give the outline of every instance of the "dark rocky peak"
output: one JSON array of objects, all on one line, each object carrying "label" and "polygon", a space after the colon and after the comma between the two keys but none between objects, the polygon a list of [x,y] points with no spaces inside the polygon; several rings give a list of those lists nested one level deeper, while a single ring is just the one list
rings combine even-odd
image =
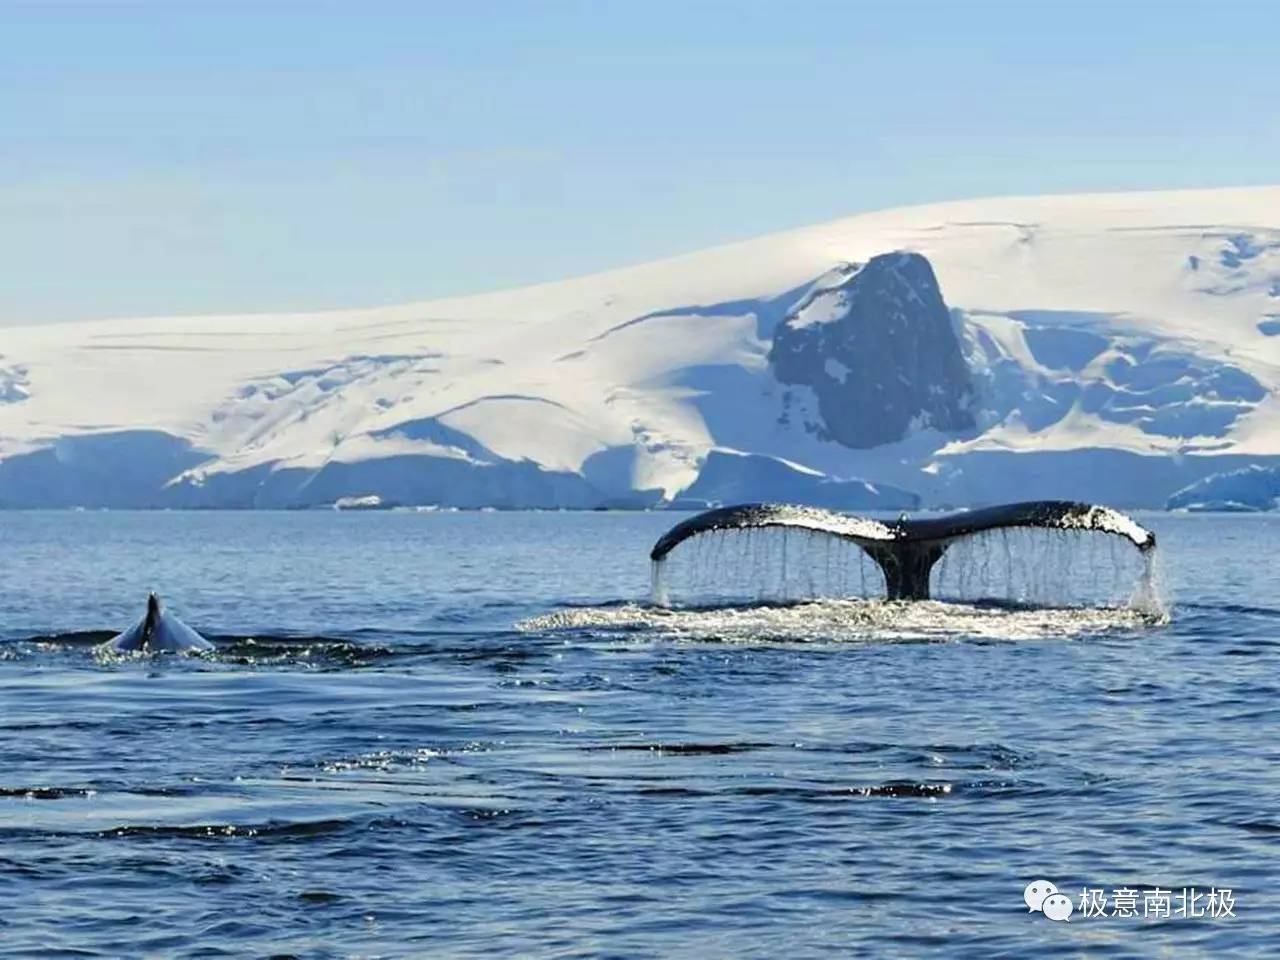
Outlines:
[{"label": "dark rocky peak", "polygon": [[824,435],[852,448],[866,448],[899,440],[915,429],[962,430],[973,427],[971,377],[931,265],[925,257],[911,252],[894,252],[874,257],[863,266],[847,265],[832,271],[786,316],[775,332],[769,357],[776,377],[783,384],[810,387],[816,396]]}]

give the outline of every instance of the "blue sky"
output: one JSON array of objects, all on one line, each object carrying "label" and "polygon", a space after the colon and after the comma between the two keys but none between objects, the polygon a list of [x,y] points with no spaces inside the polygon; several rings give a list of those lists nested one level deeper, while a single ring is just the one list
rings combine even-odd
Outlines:
[{"label": "blue sky", "polygon": [[775,3],[735,2],[455,3],[0,2],[0,324],[117,316],[372,306],[572,276],[881,207],[990,194],[1254,184],[1276,181],[1280,143],[1278,13],[1267,3]]}]

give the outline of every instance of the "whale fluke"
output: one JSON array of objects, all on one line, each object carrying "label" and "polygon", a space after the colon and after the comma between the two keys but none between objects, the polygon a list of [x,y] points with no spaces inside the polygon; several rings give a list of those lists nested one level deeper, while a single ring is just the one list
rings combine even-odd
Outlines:
[{"label": "whale fluke", "polygon": [[138,622],[102,645],[101,649],[119,653],[143,652],[148,653],[181,653],[207,651],[214,649],[212,644],[172,614],[167,613],[154,593],[149,593],[146,613]]},{"label": "whale fluke", "polygon": [[1155,536],[1131,518],[1109,507],[1066,501],[1030,501],[996,506],[937,517],[910,519],[904,515],[892,522],[843,514],[814,507],[779,504],[745,504],[709,510],[678,523],[658,540],[649,556],[658,564],[682,541],[709,531],[777,527],[824,532],[858,544],[877,564],[884,574],[889,599],[929,599],[929,572],[951,544],[964,537],[1002,528],[1027,527],[1098,532],[1123,537],[1144,553],[1155,548]]}]

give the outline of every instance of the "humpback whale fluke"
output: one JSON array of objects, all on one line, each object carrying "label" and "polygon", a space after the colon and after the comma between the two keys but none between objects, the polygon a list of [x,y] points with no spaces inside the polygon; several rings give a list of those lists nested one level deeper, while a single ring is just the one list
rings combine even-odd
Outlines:
[{"label": "humpback whale fluke", "polygon": [[779,527],[821,532],[856,543],[882,569],[889,599],[929,599],[929,573],[951,544],[959,539],[991,530],[1022,527],[1100,532],[1127,539],[1143,554],[1155,549],[1155,535],[1131,518],[1109,507],[1066,501],[1032,501],[990,507],[943,516],[912,519],[903,516],[891,522],[843,514],[814,507],[779,504],[746,504],[709,510],[678,523],[658,540],[649,556],[657,564],[686,539],[711,531]]},{"label": "humpback whale fluke", "polygon": [[214,649],[212,644],[176,617],[166,612],[155,593],[149,593],[146,613],[137,623],[103,644],[102,649],[117,653],[140,652],[196,652]]}]

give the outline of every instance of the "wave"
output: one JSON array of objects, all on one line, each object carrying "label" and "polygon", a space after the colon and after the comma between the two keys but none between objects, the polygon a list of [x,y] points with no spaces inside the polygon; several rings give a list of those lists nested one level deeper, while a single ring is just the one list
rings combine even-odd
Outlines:
[{"label": "wave", "polygon": [[[318,668],[343,668],[364,666],[412,651],[385,643],[361,642],[321,635],[276,636],[208,635],[207,639],[215,645],[212,651],[173,658],[177,661],[208,662],[245,666],[290,665]],[[92,656],[104,662],[123,663],[135,660],[154,662],[155,656],[133,653],[121,654],[99,649],[117,634],[113,631],[82,630],[56,634],[42,634],[0,642],[0,660],[19,660],[59,654]]]},{"label": "wave", "polygon": [[774,748],[780,745],[766,742],[702,743],[632,743],[585,745],[581,749],[589,751],[622,752],[644,752],[665,756],[721,756]]},{"label": "wave", "polygon": [[83,787],[31,786],[10,787],[0,786],[0,798],[13,798],[31,800],[83,799],[95,797],[98,792],[95,788]]},{"label": "wave", "polygon": [[152,663],[164,661],[176,664],[260,667],[268,666],[295,667],[316,670],[348,669],[382,665],[391,660],[404,660],[422,657],[445,658],[463,662],[475,661],[520,664],[549,655],[524,631],[508,627],[504,629],[395,631],[371,629],[355,629],[348,638],[325,635],[204,635],[214,646],[213,650],[158,658],[148,653],[117,653],[100,647],[117,634],[109,631],[89,630],[0,640],[0,660],[15,661],[56,657],[75,658],[92,657],[104,664],[123,665],[133,662]]},{"label": "wave", "polygon": [[688,787],[647,787],[636,790],[639,795],[690,798],[707,798],[729,796],[756,797],[777,797],[805,801],[827,801],[862,798],[906,798],[931,799],[950,796],[954,794],[1005,786],[995,781],[965,783],[894,781],[880,784],[832,787],[782,786],[743,786],[720,789],[704,789]]},{"label": "wave", "polygon": [[1215,604],[1191,602],[1179,603],[1180,609],[1191,611],[1202,611],[1214,613],[1223,613],[1250,616],[1273,617],[1280,617],[1280,609],[1271,607],[1225,603]]},{"label": "wave", "polygon": [[406,821],[393,818],[352,817],[304,821],[270,822],[255,824],[217,823],[187,824],[123,824],[102,829],[78,830],[55,830],[12,828],[0,830],[0,837],[14,839],[31,836],[100,839],[173,839],[218,840],[252,838],[264,840],[295,840],[306,841],[322,836],[339,834],[355,830],[367,831],[382,828],[395,829],[406,825]]}]

